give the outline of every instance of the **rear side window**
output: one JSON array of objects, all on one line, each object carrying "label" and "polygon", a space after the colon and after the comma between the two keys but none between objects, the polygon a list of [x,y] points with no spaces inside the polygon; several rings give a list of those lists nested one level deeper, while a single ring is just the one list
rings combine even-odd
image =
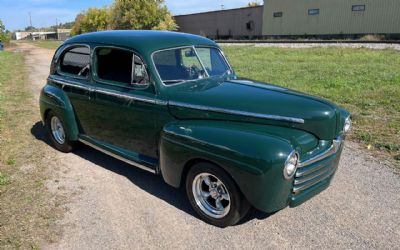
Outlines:
[{"label": "rear side window", "polygon": [[63,54],[60,65],[60,70],[62,73],[66,73],[72,75],[78,76],[85,77],[89,74],[90,66],[90,50],[88,47],[84,46],[78,46],[80,47],[75,47],[68,50]]},{"label": "rear side window", "polygon": [[129,85],[144,86],[148,85],[148,76],[145,65],[141,59],[131,51],[121,49],[113,48],[100,48],[96,50],[97,73],[97,77],[101,80],[125,86]]}]

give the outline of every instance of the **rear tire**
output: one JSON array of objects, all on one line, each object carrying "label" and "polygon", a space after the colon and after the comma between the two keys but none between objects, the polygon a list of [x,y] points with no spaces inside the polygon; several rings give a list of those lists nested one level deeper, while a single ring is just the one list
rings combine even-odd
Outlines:
[{"label": "rear tire", "polygon": [[61,118],[51,111],[50,111],[47,116],[45,122],[46,129],[51,142],[53,146],[53,147],[62,152],[67,153],[71,152],[72,151],[76,148],[76,142],[72,141],[69,140],[69,138],[65,125],[65,123]]},{"label": "rear tire", "polygon": [[188,198],[193,208],[202,220],[215,226],[224,228],[225,227],[234,225],[240,221],[247,213],[249,211],[250,205],[246,198],[245,198],[232,179],[223,169],[213,164],[205,162],[201,162],[194,165],[188,172],[186,180],[186,190]]}]

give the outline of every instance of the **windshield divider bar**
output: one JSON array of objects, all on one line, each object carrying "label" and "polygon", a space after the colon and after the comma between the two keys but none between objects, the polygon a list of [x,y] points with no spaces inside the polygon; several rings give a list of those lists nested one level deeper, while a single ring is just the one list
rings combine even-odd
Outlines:
[{"label": "windshield divider bar", "polygon": [[203,70],[204,70],[207,77],[208,79],[210,76],[207,71],[207,70],[204,65],[201,59],[198,54],[196,49],[195,46],[192,46],[193,49],[200,63],[203,68]]}]

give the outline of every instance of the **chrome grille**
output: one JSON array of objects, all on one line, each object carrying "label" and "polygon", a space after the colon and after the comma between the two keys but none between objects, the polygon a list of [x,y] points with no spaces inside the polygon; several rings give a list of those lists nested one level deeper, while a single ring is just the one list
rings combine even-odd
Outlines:
[{"label": "chrome grille", "polygon": [[337,138],[339,139],[333,141],[331,147],[322,153],[303,162],[301,162],[296,172],[294,180],[293,190],[292,190],[295,195],[315,185],[328,178],[336,171],[336,167],[333,159],[335,158],[334,154],[339,150],[342,142],[341,138]]}]

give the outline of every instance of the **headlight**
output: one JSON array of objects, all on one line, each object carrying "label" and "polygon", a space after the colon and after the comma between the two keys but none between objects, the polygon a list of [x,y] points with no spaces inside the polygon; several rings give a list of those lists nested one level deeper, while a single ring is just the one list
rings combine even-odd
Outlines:
[{"label": "headlight", "polygon": [[285,163],[285,166],[283,172],[285,178],[288,179],[292,178],[295,173],[297,169],[299,159],[298,154],[296,151],[293,151],[288,157]]},{"label": "headlight", "polygon": [[349,117],[347,118],[346,118],[343,130],[345,132],[343,133],[348,133],[350,131],[352,124],[351,118]]}]

